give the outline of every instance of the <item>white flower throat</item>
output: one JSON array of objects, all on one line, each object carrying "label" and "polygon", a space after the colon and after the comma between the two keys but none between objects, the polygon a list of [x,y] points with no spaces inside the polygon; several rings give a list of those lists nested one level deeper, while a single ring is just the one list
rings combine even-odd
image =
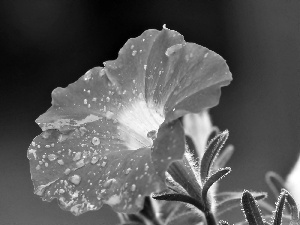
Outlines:
[{"label": "white flower throat", "polygon": [[120,124],[120,137],[124,142],[127,147],[131,150],[135,150],[144,147],[150,147],[153,143],[153,139],[148,134],[149,132],[152,133],[155,131],[157,132],[160,126],[164,121],[164,119],[162,107],[151,107],[155,105],[150,104],[150,105],[145,102],[145,100],[139,100],[134,103],[128,107],[127,107],[118,113],[118,117],[117,119]]}]

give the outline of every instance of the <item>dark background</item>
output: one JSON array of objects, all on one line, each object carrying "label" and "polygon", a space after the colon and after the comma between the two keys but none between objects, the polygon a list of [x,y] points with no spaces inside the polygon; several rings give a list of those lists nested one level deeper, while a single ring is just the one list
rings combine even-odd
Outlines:
[{"label": "dark background", "polygon": [[[214,122],[221,130],[229,129],[230,135],[228,142],[235,146],[236,151],[229,164],[234,171],[221,182],[221,190],[247,190],[268,191],[264,178],[266,171],[273,170],[286,177],[299,152],[300,78],[300,7],[299,0],[247,0],[147,1],[125,1],[118,3],[101,4],[97,1],[45,0],[0,0],[0,104],[1,108],[0,125],[0,225],[110,225],[118,223],[117,216],[107,206],[96,212],[90,212],[77,217],[60,209],[55,201],[51,203],[42,202],[40,198],[33,194],[26,151],[32,139],[42,131],[33,121],[49,108],[51,103],[50,91],[59,86],[64,87],[76,80],[89,69],[95,66],[102,66],[103,61],[115,59],[119,50],[129,38],[138,36],[145,30],[151,28],[161,29],[164,24],[184,35],[186,41],[200,44],[218,53],[226,59],[234,78],[232,84],[224,89],[220,105],[211,111]],[[226,218],[231,224],[243,218],[242,211],[238,210]],[[269,198],[273,204],[275,199]]]}]

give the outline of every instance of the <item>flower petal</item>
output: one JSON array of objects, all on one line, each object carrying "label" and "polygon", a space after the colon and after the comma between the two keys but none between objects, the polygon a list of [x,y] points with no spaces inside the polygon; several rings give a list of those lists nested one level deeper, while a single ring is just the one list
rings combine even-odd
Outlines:
[{"label": "flower petal", "polygon": [[159,130],[156,138],[153,144],[152,153],[152,160],[157,172],[161,176],[163,181],[165,178],[165,173],[172,162],[178,160],[182,159],[185,151],[185,144],[184,131],[182,126],[180,120],[175,120],[170,123],[163,125]]},{"label": "flower petal", "polygon": [[151,159],[151,151],[147,148],[140,149],[135,151],[127,150],[117,150],[117,147],[108,151],[102,149],[105,144],[105,140],[99,141],[91,126],[88,126],[63,133],[57,130],[48,130],[35,138],[31,144],[28,151],[28,157],[30,160],[30,167],[35,189],[35,194],[42,196],[43,200],[50,201],[54,198],[58,199],[62,209],[69,210],[75,215],[79,215],[90,210],[97,210],[105,203],[111,206],[115,211],[122,212],[136,212],[142,208],[144,196],[149,195],[153,192],[161,190],[165,188],[163,181],[156,175]]},{"label": "flower petal", "polygon": [[146,87],[146,97],[148,102],[153,102],[159,105],[163,105],[167,121],[171,121],[189,112],[197,113],[204,109],[217,105],[219,100],[221,87],[229,84],[232,78],[229,70],[224,59],[217,54],[199,45],[192,43],[186,43],[183,38],[178,32],[169,30],[164,28],[157,36],[153,44],[148,58],[145,83]]}]

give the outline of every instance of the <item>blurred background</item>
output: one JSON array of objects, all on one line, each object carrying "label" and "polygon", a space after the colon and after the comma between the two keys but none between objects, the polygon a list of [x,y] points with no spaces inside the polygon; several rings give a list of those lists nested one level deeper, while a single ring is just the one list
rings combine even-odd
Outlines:
[{"label": "blurred background", "polygon": [[[116,58],[119,50],[129,38],[138,36],[148,28],[162,29],[163,23],[184,35],[186,41],[197,43],[216,52],[226,59],[234,79],[231,85],[224,88],[220,104],[211,110],[213,122],[222,130],[229,129],[230,137],[227,143],[234,144],[236,151],[229,163],[234,171],[220,183],[221,190],[244,190],[269,191],[264,179],[266,171],[273,170],[285,177],[296,160],[300,151],[300,119],[300,0],[229,0],[225,1],[209,0],[185,1],[172,0],[160,1],[123,1],[119,3],[113,1],[102,4],[98,1],[60,0],[16,0],[10,1],[0,0],[0,103],[1,107],[0,128],[0,225],[115,225],[118,221],[116,214],[108,207],[76,217],[69,212],[62,211],[55,201],[48,203],[42,201],[38,196],[34,195],[26,152],[31,140],[42,131],[33,121],[51,106],[51,91],[57,87],[64,87],[75,81],[89,69],[96,66],[102,66],[102,62]],[[243,219],[242,211],[238,210],[224,218],[232,223]],[[275,199],[270,196],[270,202],[274,203]]]}]

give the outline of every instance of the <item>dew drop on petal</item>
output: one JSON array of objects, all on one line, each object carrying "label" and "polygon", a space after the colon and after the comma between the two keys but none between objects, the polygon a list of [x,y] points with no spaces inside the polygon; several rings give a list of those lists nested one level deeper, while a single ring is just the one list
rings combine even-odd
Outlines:
[{"label": "dew drop on petal", "polygon": [[50,134],[51,135],[50,131],[45,131],[41,134],[42,138],[46,139],[49,138]]},{"label": "dew drop on petal", "polygon": [[147,137],[153,140],[155,140],[157,136],[157,131],[155,130],[153,130],[147,133]]},{"label": "dew drop on petal", "polygon": [[73,157],[73,161],[77,161],[81,158],[81,154],[83,153],[80,152],[75,153],[75,156]]},{"label": "dew drop on petal", "polygon": [[132,53],[132,56],[135,56],[137,52],[135,49]]},{"label": "dew drop on petal", "polygon": [[134,184],[132,184],[131,189],[131,191],[135,191],[136,189],[136,185]]},{"label": "dew drop on petal", "polygon": [[48,157],[49,161],[53,161],[57,159],[57,156],[54,154],[49,154]]},{"label": "dew drop on petal", "polygon": [[132,169],[131,168],[127,168],[127,171],[126,169],[125,174],[129,174]]},{"label": "dew drop on petal", "polygon": [[65,176],[66,175],[70,174],[71,171],[68,167],[64,172]]},{"label": "dew drop on petal", "polygon": [[100,143],[100,139],[97,137],[93,137],[92,140],[92,144],[95,145],[99,145]]},{"label": "dew drop on petal", "polygon": [[104,162],[100,165],[103,167],[107,166],[106,165],[106,162]]},{"label": "dew drop on petal", "polygon": [[105,116],[106,116],[107,119],[111,119],[113,117],[114,113],[110,111],[107,111]]},{"label": "dew drop on petal", "polygon": [[76,174],[74,175],[69,178],[70,182],[76,185],[78,185],[80,183],[81,179],[82,178],[78,175]]},{"label": "dew drop on petal", "polygon": [[60,160],[57,160],[57,163],[60,165],[64,165],[64,161],[62,159],[58,159]]},{"label": "dew drop on petal", "polygon": [[108,179],[110,180],[105,181],[103,185],[104,188],[109,188],[111,186],[114,181],[115,183],[115,179]]},{"label": "dew drop on petal", "polygon": [[94,164],[98,162],[99,158],[95,156],[93,158],[92,156],[91,163],[92,164]]}]

